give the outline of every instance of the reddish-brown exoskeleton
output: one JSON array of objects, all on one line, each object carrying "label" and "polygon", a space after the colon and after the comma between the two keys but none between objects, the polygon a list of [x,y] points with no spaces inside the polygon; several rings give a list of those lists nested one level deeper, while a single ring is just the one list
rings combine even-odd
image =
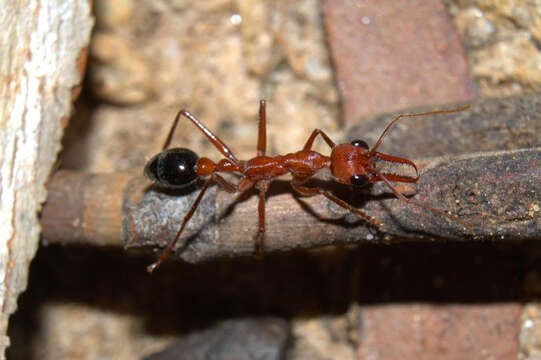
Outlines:
[{"label": "reddish-brown exoskeleton", "polygon": [[[399,115],[386,127],[371,150],[364,140],[355,140],[350,143],[336,144],[320,129],[314,130],[301,151],[284,155],[266,156],[266,121],[265,100],[260,100],[257,156],[247,161],[238,160],[227,146],[192,114],[182,109],[175,118],[162,150],[149,161],[145,168],[145,175],[152,181],[162,186],[172,188],[181,188],[193,184],[198,178],[206,178],[201,191],[183,220],[181,226],[176,235],[168,244],[157,261],[147,267],[150,273],[165,260],[173,249],[209,186],[214,182],[230,193],[243,192],[253,187],[257,188],[259,195],[258,211],[259,219],[259,228],[255,243],[256,253],[260,254],[263,250],[263,238],[265,230],[265,195],[271,182],[275,178],[288,173],[292,175],[291,185],[294,190],[303,196],[322,195],[339,206],[357,215],[378,229],[382,228],[381,224],[361,210],[353,207],[325,189],[304,186],[305,182],[323,168],[330,168],[333,178],[338,182],[355,188],[382,181],[398,199],[435,211],[467,227],[462,221],[438,208],[415,202],[407,198],[394,187],[391,182],[415,183],[420,178],[416,164],[408,159],[381,153],[377,150],[388,131],[401,118],[462,111],[468,107],[420,113]],[[181,115],[186,117],[197,126],[225,158],[216,163],[205,157],[199,158],[193,151],[183,148],[168,148]],[[376,161],[382,161],[409,166],[415,171],[415,176],[410,176],[381,172],[376,167]],[[331,149],[330,157],[322,154],[311,149],[314,141],[319,134]],[[236,184],[231,184],[218,173],[239,173],[242,179]]]}]

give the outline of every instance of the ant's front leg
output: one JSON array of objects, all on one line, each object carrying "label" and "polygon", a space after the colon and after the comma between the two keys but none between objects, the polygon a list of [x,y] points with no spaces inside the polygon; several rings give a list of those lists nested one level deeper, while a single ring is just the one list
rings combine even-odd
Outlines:
[{"label": "ant's front leg", "polygon": [[441,209],[407,198],[392,185],[390,181],[396,181],[396,178],[393,178],[393,174],[388,175],[379,173],[375,173],[379,180],[383,181],[386,185],[398,199],[406,203],[415,205],[438,213],[447,218],[461,225],[465,229],[474,237],[474,231],[472,227],[467,223],[460,219],[456,216],[448,213]]}]

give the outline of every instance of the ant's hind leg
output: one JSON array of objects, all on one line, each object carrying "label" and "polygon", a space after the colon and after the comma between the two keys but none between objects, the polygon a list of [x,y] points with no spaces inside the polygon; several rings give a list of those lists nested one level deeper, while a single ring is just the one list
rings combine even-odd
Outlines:
[{"label": "ant's hind leg", "polygon": [[213,178],[220,187],[224,190],[229,193],[235,193],[239,191],[237,185],[234,185],[230,183],[225,179],[223,177],[216,173],[215,172],[212,176]]},{"label": "ant's hind leg", "polygon": [[267,180],[259,180],[255,185],[259,192],[258,211],[258,231],[255,242],[255,251],[256,257],[261,259],[263,257],[264,249],[265,222],[265,196],[271,182]]},{"label": "ant's hind leg", "polygon": [[212,183],[216,182],[221,188],[230,193],[237,193],[242,186],[247,186],[242,184],[238,185],[234,185],[230,183],[221,176],[215,173],[205,182],[205,183],[201,191],[194,202],[192,206],[188,212],[185,216],[182,222],[181,226],[176,235],[168,244],[164,251],[162,253],[157,261],[147,267],[147,271],[151,273],[162,263],[164,262],[166,258],[170,255],[179,239],[185,227],[195,212],[206,191]]},{"label": "ant's hind leg", "polygon": [[211,183],[213,182],[213,178],[209,178],[205,183],[201,191],[194,202],[192,206],[188,212],[183,219],[181,226],[178,231],[175,237],[170,241],[165,249],[160,256],[158,260],[147,267],[147,272],[151,273],[162,263],[163,263],[170,254],[178,241],[186,225],[193,215],[206,191]]},{"label": "ant's hind leg", "polygon": [[384,231],[384,225],[376,219],[368,215],[363,211],[359,209],[354,207],[327,191],[323,190],[319,188],[314,188],[302,186],[297,182],[297,184],[294,180],[291,184],[294,190],[298,192],[299,194],[307,196],[322,195],[339,206],[355,214],[373,226],[380,231]]},{"label": "ant's hind leg", "polygon": [[198,120],[196,116],[186,110],[182,109],[177,114],[174,120],[162,149],[162,151],[168,148],[170,144],[175,130],[177,126],[179,120],[181,116],[184,116],[190,120],[207,138],[216,148],[220,152],[234,164],[238,166],[239,161],[223,141],[219,138],[202,123]]}]

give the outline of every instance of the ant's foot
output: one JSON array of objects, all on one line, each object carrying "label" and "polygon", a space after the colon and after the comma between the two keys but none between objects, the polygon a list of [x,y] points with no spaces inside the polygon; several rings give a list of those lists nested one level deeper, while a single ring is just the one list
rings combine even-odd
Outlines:
[{"label": "ant's foot", "polygon": [[146,269],[149,274],[152,274],[157,267],[158,267],[159,263],[158,261],[156,262],[155,262],[147,266]]},{"label": "ant's foot", "polygon": [[257,235],[255,241],[255,245],[254,256],[258,261],[262,261],[264,252],[263,249],[263,243],[264,233],[265,232],[259,231]]}]

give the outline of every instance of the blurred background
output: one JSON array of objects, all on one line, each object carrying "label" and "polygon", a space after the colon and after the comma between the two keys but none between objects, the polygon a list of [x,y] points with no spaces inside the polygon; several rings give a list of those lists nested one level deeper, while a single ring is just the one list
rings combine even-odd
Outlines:
[{"label": "blurred background", "polygon": [[[300,149],[314,128],[321,128],[336,141],[341,141],[349,128],[379,114],[492,97],[516,96],[541,90],[541,5],[536,1],[460,0],[426,1],[204,0],[94,0],[95,25],[88,51],[87,71],[81,92],[65,133],[59,168],[100,173],[126,171],[141,172],[146,161],[160,149],[178,109],[187,108],[228,145],[240,160],[256,155],[258,100],[267,99],[268,154],[282,154]],[[293,254],[269,255],[262,261],[242,259],[195,265],[171,262],[151,277],[144,271],[151,258],[117,249],[80,247],[42,246],[32,264],[28,289],[20,298],[18,312],[10,319],[8,359],[142,359],[183,339],[212,338],[208,331],[224,332],[219,323],[251,320],[243,335],[262,327],[268,331],[262,343],[255,344],[250,359],[386,359],[407,358],[480,359],[535,358],[541,349],[541,316],[535,300],[541,291],[539,248],[529,244],[518,245],[425,243],[387,246],[333,247]],[[173,143],[217,160],[221,156],[188,121],[180,124]],[[159,359],[196,359],[197,341],[183,343],[183,356],[165,354]],[[238,338],[223,340],[221,345],[242,341]],[[324,145],[317,142],[316,149],[326,153]],[[269,350],[263,357],[257,355],[261,348]],[[440,155],[425,149],[426,157]]]}]

